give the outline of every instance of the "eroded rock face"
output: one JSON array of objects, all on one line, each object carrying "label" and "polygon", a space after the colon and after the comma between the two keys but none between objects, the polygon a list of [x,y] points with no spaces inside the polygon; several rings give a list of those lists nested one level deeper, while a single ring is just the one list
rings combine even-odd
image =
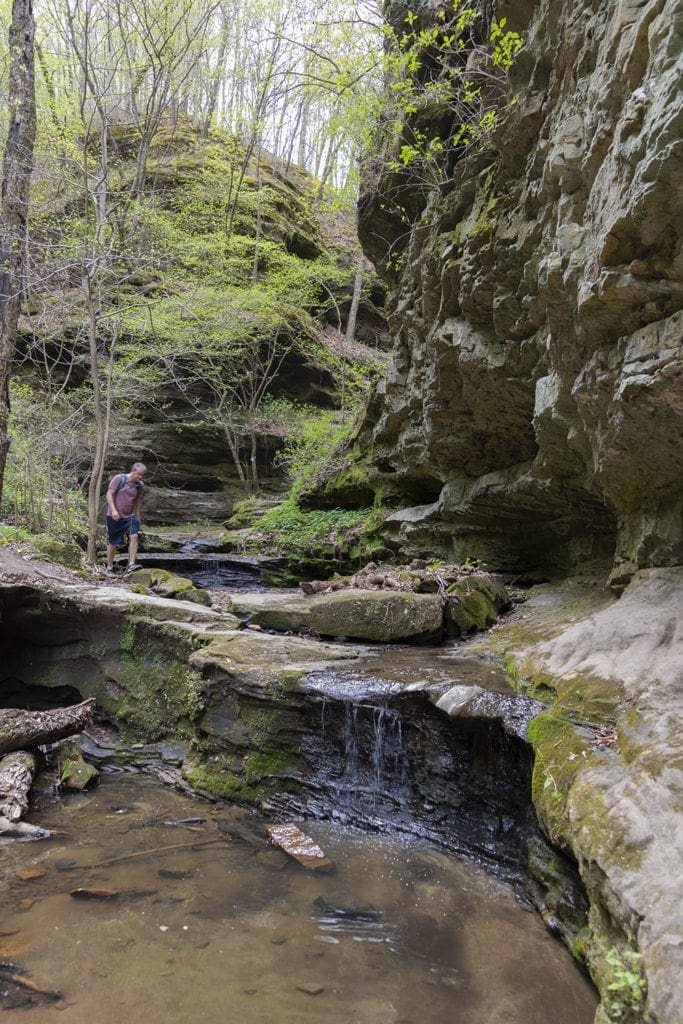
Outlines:
[{"label": "eroded rock face", "polygon": [[[608,959],[616,948],[626,964],[632,949],[643,959],[635,960],[648,985],[645,1010],[636,998],[636,1009],[628,1020],[670,1024],[683,1020],[683,981],[680,970],[683,829],[680,718],[683,683],[683,633],[679,608],[683,607],[683,568],[671,567],[638,571],[618,601],[579,612],[564,600],[556,606],[556,624],[524,636],[521,620],[500,631],[498,642],[506,652],[520,680],[557,699],[528,726],[528,737],[536,752],[532,791],[541,824],[554,843],[574,855],[592,905],[583,948],[590,970],[603,995],[604,1007],[596,1021],[616,1020],[625,994],[613,995],[615,978]],[[542,613],[540,589],[523,608],[533,622]],[[564,616],[565,628],[556,631]]]},{"label": "eroded rock face", "polygon": [[[394,544],[405,553],[479,557],[498,568],[561,571],[607,562],[621,584],[638,568],[678,564],[682,559],[683,402],[681,214],[674,199],[683,189],[680,82],[680,17],[675,0],[582,2],[569,6],[558,0],[537,3],[496,3],[495,14],[524,35],[525,45],[513,70],[513,87],[521,96],[487,152],[472,153],[455,165],[452,182],[437,195],[402,204],[416,217],[399,278],[394,270],[401,224],[391,222],[392,173],[372,167],[360,205],[360,231],[364,246],[393,286],[391,325],[396,342],[394,365],[372,404],[367,425],[384,488],[401,507],[387,525]],[[429,5],[417,5],[425,19]]]}]

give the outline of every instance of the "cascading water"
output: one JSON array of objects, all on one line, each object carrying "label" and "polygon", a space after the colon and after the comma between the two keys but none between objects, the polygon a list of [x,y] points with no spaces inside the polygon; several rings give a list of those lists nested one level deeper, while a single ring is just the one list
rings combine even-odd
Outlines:
[{"label": "cascading water", "polygon": [[209,590],[218,589],[227,589],[256,591],[263,590],[265,586],[260,569],[255,562],[237,557],[203,552],[186,552],[174,554],[139,554],[139,561],[144,567],[165,569],[190,580],[197,585]]},{"label": "cascading water", "polygon": [[[408,797],[409,783],[408,753],[403,740],[403,722],[401,713],[385,704],[375,705],[344,702],[339,728],[325,728],[333,713],[331,702],[323,700],[321,706],[321,733],[323,744],[336,763],[330,764],[330,776],[335,793],[334,814],[337,819],[348,817],[370,819],[392,806],[397,809]],[[329,741],[326,745],[326,731]]]},{"label": "cascading water", "polygon": [[[537,828],[530,802],[531,754],[525,742],[506,733],[500,722],[488,717],[452,720],[432,704],[423,691],[408,689],[377,674],[371,677],[346,669],[328,673],[312,673],[307,680],[311,692],[310,719],[301,745],[305,768],[300,777],[301,794],[285,801],[290,808],[315,816],[378,831],[397,831],[425,838],[486,863],[508,878],[522,873],[526,862],[526,840]],[[492,698],[506,702],[506,694],[492,694]]]}]

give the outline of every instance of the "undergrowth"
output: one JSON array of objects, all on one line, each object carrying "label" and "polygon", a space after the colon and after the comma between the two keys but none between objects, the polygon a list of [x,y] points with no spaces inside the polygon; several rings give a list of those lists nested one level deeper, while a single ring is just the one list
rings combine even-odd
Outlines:
[{"label": "undergrowth", "polygon": [[359,536],[375,513],[375,509],[347,510],[340,509],[303,511],[291,498],[257,520],[253,528],[253,540],[259,547],[276,553],[285,552],[291,554],[298,552],[302,554],[328,553],[347,545]]}]

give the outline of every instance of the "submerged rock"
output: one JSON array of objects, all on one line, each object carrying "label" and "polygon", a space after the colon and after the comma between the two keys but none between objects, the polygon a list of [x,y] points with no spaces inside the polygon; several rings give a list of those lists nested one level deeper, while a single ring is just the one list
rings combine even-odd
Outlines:
[{"label": "submerged rock", "polygon": [[67,741],[60,744],[57,754],[57,759],[59,767],[59,781],[61,786],[67,789],[81,791],[95,783],[99,774],[96,768],[84,760],[80,747],[75,741]]},{"label": "submerged rock", "polygon": [[329,899],[319,895],[314,901],[314,905],[317,911],[321,916],[338,920],[370,922],[379,922],[382,918],[381,912],[373,907],[355,904],[352,899],[348,897]]},{"label": "submerged rock", "polygon": [[271,842],[304,867],[313,870],[326,872],[331,870],[333,866],[331,861],[327,858],[324,852],[309,836],[304,833],[294,824],[272,825],[267,830]]},{"label": "submerged rock", "polygon": [[114,889],[100,888],[89,888],[81,887],[73,890],[69,893],[72,897],[81,900],[97,900],[101,901],[117,899],[119,895],[119,891]]}]

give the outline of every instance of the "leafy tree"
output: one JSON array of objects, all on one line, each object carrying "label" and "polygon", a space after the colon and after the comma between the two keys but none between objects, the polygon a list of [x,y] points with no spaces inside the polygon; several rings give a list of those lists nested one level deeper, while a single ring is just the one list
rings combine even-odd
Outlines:
[{"label": "leafy tree", "polygon": [[396,172],[404,171],[409,179],[439,186],[449,181],[454,165],[453,155],[471,145],[485,146],[499,119],[501,107],[506,103],[507,74],[522,43],[521,35],[507,28],[507,19],[493,20],[488,27],[484,13],[462,0],[451,0],[450,4],[439,7],[424,28],[415,12],[407,12],[401,30],[388,29],[385,67],[388,80],[383,111],[383,130],[393,154],[389,166]]}]

